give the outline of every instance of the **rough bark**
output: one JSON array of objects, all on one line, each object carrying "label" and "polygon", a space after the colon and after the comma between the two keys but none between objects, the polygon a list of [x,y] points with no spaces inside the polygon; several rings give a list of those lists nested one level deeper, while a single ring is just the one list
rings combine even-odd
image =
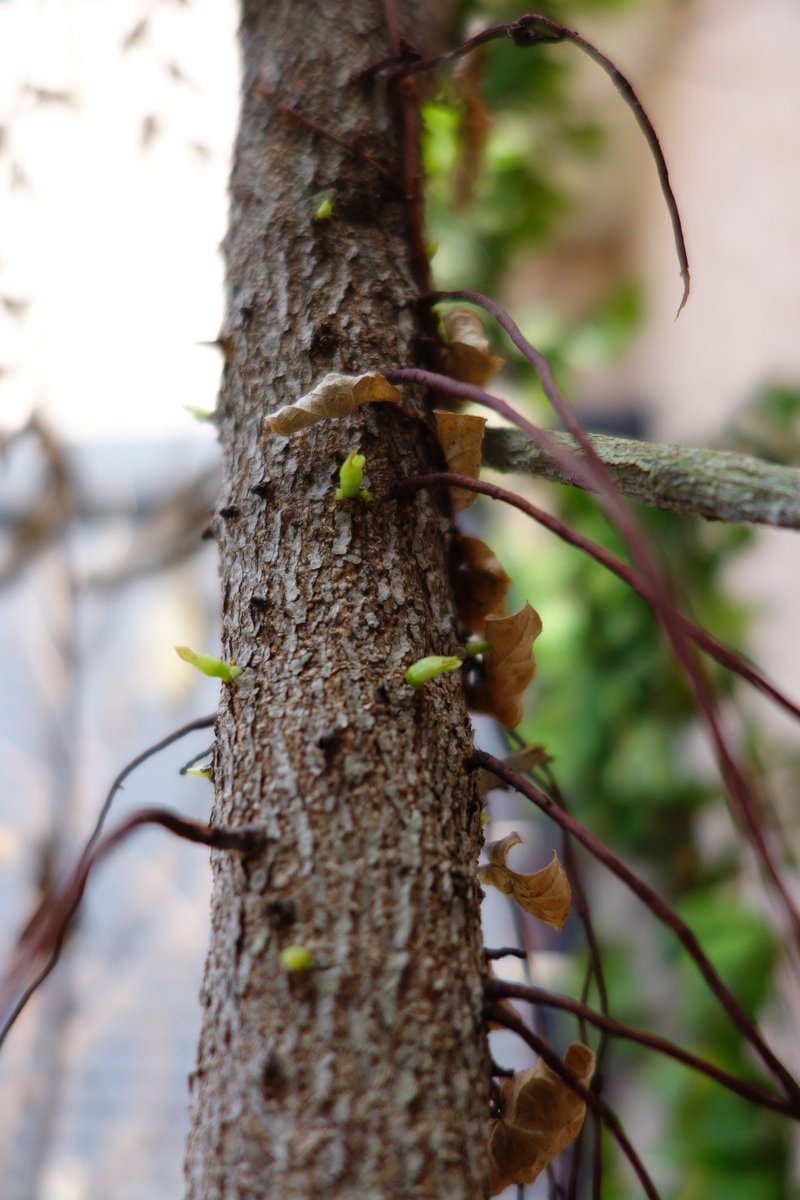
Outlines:
[{"label": "rough bark", "polygon": [[[233,172],[228,261],[227,361],[219,410],[225,469],[216,527],[220,542],[225,652],[247,668],[235,685],[224,687],[218,729],[215,821],[263,823],[272,842],[263,857],[243,862],[215,854],[211,944],[203,993],[204,1023],[192,1090],[193,1126],[185,1164],[190,1199],[478,1197],[484,1194],[488,1072],[481,1014],[482,953],[475,863],[480,839],[479,805],[464,763],[472,740],[459,681],[452,674],[415,693],[402,680],[407,665],[424,654],[451,651],[458,634],[447,576],[450,516],[435,496],[402,506],[385,499],[394,478],[441,465],[428,428],[384,405],[283,438],[266,431],[263,415],[300,396],[328,370],[360,370],[419,359],[417,292],[405,195],[363,159],[280,112],[252,88],[260,80],[283,103],[368,152],[402,180],[402,113],[384,85],[360,82],[359,71],[390,50],[379,0],[337,0],[326,5],[264,0],[244,5],[244,104]],[[365,452],[372,503],[334,501],[338,465],[356,447]],[[431,46],[452,7],[406,5],[399,10],[405,36]],[[299,977],[281,971],[279,952],[291,943],[308,946],[323,969]],[[332,220],[313,221],[319,191],[335,194]],[[404,404],[419,413],[420,398],[406,394]]]}]

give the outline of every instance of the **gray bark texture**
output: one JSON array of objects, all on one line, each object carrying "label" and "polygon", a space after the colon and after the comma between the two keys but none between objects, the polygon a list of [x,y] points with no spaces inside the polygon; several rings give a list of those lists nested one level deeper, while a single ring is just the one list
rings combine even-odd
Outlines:
[{"label": "gray bark texture", "polygon": [[[192,1091],[192,1130],[185,1164],[189,1200],[472,1198],[484,1196],[489,1075],[482,1016],[482,945],[475,865],[481,838],[478,800],[465,764],[472,738],[459,681],[450,674],[415,692],[403,682],[406,666],[425,654],[451,652],[458,635],[447,568],[451,523],[442,495],[400,505],[385,498],[396,477],[437,468],[442,460],[425,424],[384,404],[281,438],[265,429],[264,414],[298,398],[326,373],[419,361],[420,331],[408,209],[403,188],[402,110],[391,88],[358,79],[363,68],[391,51],[380,0],[335,0],[325,5],[287,0],[250,0],[243,14],[244,92],[231,186],[225,369],[218,415],[226,468],[215,527],[221,548],[224,652],[247,669],[235,684],[223,687],[217,742],[215,820],[225,824],[259,821],[271,840],[263,857],[214,854],[211,943],[203,991],[204,1021]],[[398,13],[405,37],[426,49],[437,44],[453,6],[402,3]],[[338,468],[352,448],[365,452],[372,503],[334,501]],[[376,158],[402,182],[399,190],[362,158],[276,109],[253,85]],[[308,947],[322,969],[292,976],[281,969],[279,953],[290,944]],[[333,219],[314,221],[320,191],[334,194]],[[420,414],[422,399],[408,391],[403,406]]]}]

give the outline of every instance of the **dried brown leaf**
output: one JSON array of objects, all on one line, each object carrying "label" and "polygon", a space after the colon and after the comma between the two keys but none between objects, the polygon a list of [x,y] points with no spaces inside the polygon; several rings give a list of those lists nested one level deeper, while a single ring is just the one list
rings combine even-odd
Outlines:
[{"label": "dried brown leaf", "polygon": [[511,580],[489,546],[480,539],[471,537],[459,537],[455,546],[456,560],[453,580],[459,617],[465,626],[476,634],[483,635],[487,617],[491,615],[504,615],[505,603]]},{"label": "dried brown leaf", "polygon": [[[534,1182],[551,1161],[576,1138],[583,1124],[586,1108],[584,1101],[541,1060],[537,1066],[500,1082],[502,1117],[492,1123],[490,1137],[491,1196],[512,1184],[523,1185]],[[591,1049],[580,1043],[573,1043],[568,1047],[563,1067],[586,1088],[594,1073],[595,1057]]]},{"label": "dried brown leaf", "polygon": [[[547,764],[553,760],[542,744],[536,744],[522,749],[505,757],[502,761],[509,769],[521,774],[527,774],[535,767]],[[504,786],[493,773],[485,769],[481,769],[478,773],[477,786],[479,796],[483,801],[490,791]]]},{"label": "dried brown leaf", "polygon": [[398,403],[402,394],[378,372],[352,376],[336,373],[329,373],[308,393],[292,404],[285,406],[267,418],[267,424],[274,433],[288,435],[323,420],[345,416],[365,403],[387,402]]},{"label": "dried brown leaf", "polygon": [[520,611],[507,617],[488,616],[485,621],[484,635],[490,646],[484,657],[486,677],[469,698],[470,705],[474,710],[492,715],[508,728],[515,728],[523,716],[522,697],[536,670],[536,662],[533,652],[533,643],[542,631],[541,618],[530,605],[526,604]]},{"label": "dried brown leaf", "polygon": [[550,925],[558,931],[562,928],[570,912],[571,898],[571,888],[565,871],[554,850],[550,864],[531,875],[523,875],[513,871],[506,866],[506,858],[511,848],[523,841],[517,833],[512,833],[505,838],[487,845],[486,849],[490,859],[489,865],[478,867],[478,875],[481,883],[492,886],[511,898],[527,912]]},{"label": "dried brown leaf", "polygon": [[448,346],[445,361],[445,372],[453,379],[481,387],[497,375],[505,364],[505,360],[491,354],[488,341],[479,315],[472,310],[456,308],[444,316],[444,323],[448,338]]},{"label": "dried brown leaf", "polygon": [[[477,480],[480,476],[481,454],[486,419],[480,416],[439,410],[434,410],[438,435],[449,471],[461,474]],[[450,491],[456,510],[463,510],[469,507],[478,495],[466,489],[454,487]]]}]

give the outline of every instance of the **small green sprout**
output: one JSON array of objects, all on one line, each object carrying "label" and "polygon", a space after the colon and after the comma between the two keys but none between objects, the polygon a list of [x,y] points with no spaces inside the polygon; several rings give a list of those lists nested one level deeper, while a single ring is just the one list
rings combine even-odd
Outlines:
[{"label": "small green sprout", "polygon": [[372,493],[361,487],[363,476],[363,471],[366,460],[364,455],[356,451],[351,451],[339,470],[340,486],[336,491],[336,497],[337,501],[359,498],[363,501],[369,501],[373,499]]},{"label": "small green sprout", "polygon": [[314,221],[326,221],[331,219],[334,211],[334,198],[332,194],[326,193],[320,199],[313,216]]},{"label": "small green sprout", "polygon": [[188,405],[183,405],[184,408],[196,421],[205,423],[212,422],[216,419],[216,411],[204,409]]},{"label": "small green sprout", "polygon": [[484,828],[490,824],[492,819],[488,811],[484,810],[481,814],[480,822],[482,827]]},{"label": "small green sprout", "polygon": [[187,646],[175,646],[176,652],[181,659],[189,663],[205,675],[221,679],[224,683],[230,683],[242,674],[243,668],[232,663],[226,663],[214,656],[197,652]]},{"label": "small green sprout", "polygon": [[416,688],[439,675],[459,669],[463,664],[461,658],[454,656],[427,656],[417,661],[408,668],[405,677],[407,683]]},{"label": "small green sprout", "polygon": [[186,767],[184,774],[209,780],[211,780],[212,776],[211,768],[193,767]]},{"label": "small green sprout", "polygon": [[279,960],[282,968],[289,973],[301,973],[313,970],[316,966],[313,954],[307,947],[299,945],[291,945],[280,952]]}]

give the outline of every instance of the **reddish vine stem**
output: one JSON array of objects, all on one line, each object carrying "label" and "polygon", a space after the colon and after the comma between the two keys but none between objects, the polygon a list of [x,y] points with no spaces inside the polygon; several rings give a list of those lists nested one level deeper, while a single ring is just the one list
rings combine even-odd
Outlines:
[{"label": "reddish vine stem", "polygon": [[429,58],[397,52],[372,70],[393,68],[394,77],[404,77],[433,69],[449,61],[454,61],[493,40],[508,37],[521,49],[536,45],[569,42],[589,57],[606,73],[631,112],[647,143],[655,164],[660,185],[670,218],[683,287],[683,293],[677,316],[688,300],[690,288],[690,272],[684,234],[677,202],[672,188],[665,157],[653,125],[630,82],[608,57],[580,35],[541,15],[527,14],[512,22],[489,27],[448,52]]},{"label": "reddish vine stem", "polygon": [[[438,486],[455,486],[474,491],[518,508],[564,541],[586,553],[622,580],[647,603],[652,606],[650,593],[630,566],[611,552],[579,534],[553,516],[516,494],[496,485],[450,472],[437,472],[398,481],[393,487],[392,495],[398,498],[412,494],[417,490]],[[679,613],[678,617],[685,632],[711,657],[764,693],[796,719],[800,719],[800,707],[787,697],[760,673],[710,634]],[[456,385],[463,388],[471,385]]]},{"label": "reddish vine stem", "polygon": [[100,837],[107,816],[115,796],[131,773],[146,761],[172,744],[193,732],[212,727],[216,724],[216,713],[194,719],[175,730],[134,757],[118,774],[111,785],[98,815],[94,828],[86,846],[84,853],[90,852]]},{"label": "reddish vine stem", "polygon": [[[186,723],[146,749],[127,763],[118,774],[112,783],[102,805],[93,830],[85,846],[83,854],[90,853],[100,837],[107,816],[115,796],[127,778],[143,763],[175,742],[193,732],[215,726],[216,714],[209,714]],[[32,935],[50,909],[51,899],[48,895],[42,898],[21,932],[18,941],[20,945]]]},{"label": "reddish vine stem", "polygon": [[[747,835],[765,874],[769,878],[785,909],[796,945],[800,948],[800,914],[784,881],[766,837],[758,812],[758,802],[729,748],[717,714],[715,697],[701,666],[687,641],[678,610],[673,603],[650,550],[607,467],[601,460],[579,420],[561,395],[546,358],[527,341],[509,314],[493,299],[475,291],[434,293],[440,298],[462,299],[482,307],[494,317],[539,376],[546,396],[585,454],[589,478],[594,478],[601,494],[600,499],[617,525],[651,591],[653,609],[663,626],[666,637],[691,687],[710,734],[734,815]],[[543,432],[510,407],[506,415],[556,462],[553,439],[541,440]]]},{"label": "reddish vine stem", "polygon": [[553,1049],[525,1025],[523,1021],[505,1008],[490,1004],[487,1009],[487,1018],[491,1021],[513,1031],[533,1049],[543,1061],[575,1094],[579,1096],[590,1110],[601,1118],[617,1142],[642,1185],[644,1191],[650,1200],[660,1200],[659,1194],[640,1158],[630,1142],[616,1113],[597,1095],[586,1087],[569,1072]]},{"label": "reddish vine stem", "polygon": [[367,165],[390,185],[393,191],[402,192],[401,184],[391,171],[361,147],[352,144],[332,131],[326,128],[289,105],[284,104],[264,82],[260,81],[252,85],[252,92],[268,101],[272,106],[286,118],[293,121],[314,135],[337,145],[345,151],[350,157],[358,159]]},{"label": "reddish vine stem", "polygon": [[218,849],[247,854],[264,848],[267,836],[262,828],[254,825],[232,828],[202,824],[182,817],[168,810],[153,807],[139,810],[114,832],[92,846],[87,845],[60,896],[51,904],[18,947],[16,959],[3,981],[0,990],[0,1012],[6,1008],[37,960],[46,955],[42,967],[0,1024],[0,1046],[28,1002],[57,964],[73,918],[80,904],[92,869],[135,830],[145,825],[157,825],[186,840]]},{"label": "reddish vine stem", "polygon": [[708,1077],[749,1102],[796,1120],[800,1120],[800,1106],[744,1081],[662,1037],[632,1028],[578,1001],[543,989],[489,977],[484,984],[485,995],[490,999],[519,999],[535,1005],[544,1005],[571,1013],[609,1034],[637,1043],[674,1060]]},{"label": "reddish vine stem", "polygon": [[[567,830],[562,830],[563,838],[563,859],[572,887],[573,906],[581,923],[589,955],[589,962],[581,993],[581,1002],[585,1004],[588,998],[592,978],[596,980],[601,1012],[605,1015],[609,1015],[608,994],[602,960],[590,908],[577,862],[572,840]],[[569,811],[563,797],[551,774],[547,780],[553,800],[565,811]],[[602,1033],[597,1052],[598,1070],[602,1065],[606,1048],[605,1034]]]},{"label": "reddish vine stem", "polygon": [[[635,590],[647,600],[663,627],[666,638],[691,687],[710,735],[734,815],[747,835],[764,872],[782,901],[796,943],[800,948],[800,916],[765,837],[747,781],[731,753],[720,725],[713,693],[687,638],[686,619],[672,603],[665,585],[643,538],[620,496],[612,479],[581,426],[561,397],[546,361],[525,340],[509,316],[503,312],[503,317],[526,347],[529,362],[544,362],[543,387],[568,422],[586,453],[587,462],[560,445],[506,402],[478,388],[420,368],[387,369],[383,373],[390,382],[415,382],[468,399],[490,408],[511,421],[556,462],[566,464],[575,477],[593,483],[605,501],[610,515],[626,539],[645,583],[644,591],[635,573]],[[437,293],[466,299],[479,293]],[[494,313],[499,306],[484,297]]]},{"label": "reddish vine stem", "polygon": [[795,1111],[800,1111],[800,1085],[768,1046],[740,1003],[718,974],[691,930],[666,901],[593,834],[531,782],[485,751],[475,750],[472,757],[472,766],[485,768],[533,802],[548,816],[571,834],[595,857],[623,882],[679,940],[695,963],[710,989],[736,1026],[770,1072],[780,1083]]}]

